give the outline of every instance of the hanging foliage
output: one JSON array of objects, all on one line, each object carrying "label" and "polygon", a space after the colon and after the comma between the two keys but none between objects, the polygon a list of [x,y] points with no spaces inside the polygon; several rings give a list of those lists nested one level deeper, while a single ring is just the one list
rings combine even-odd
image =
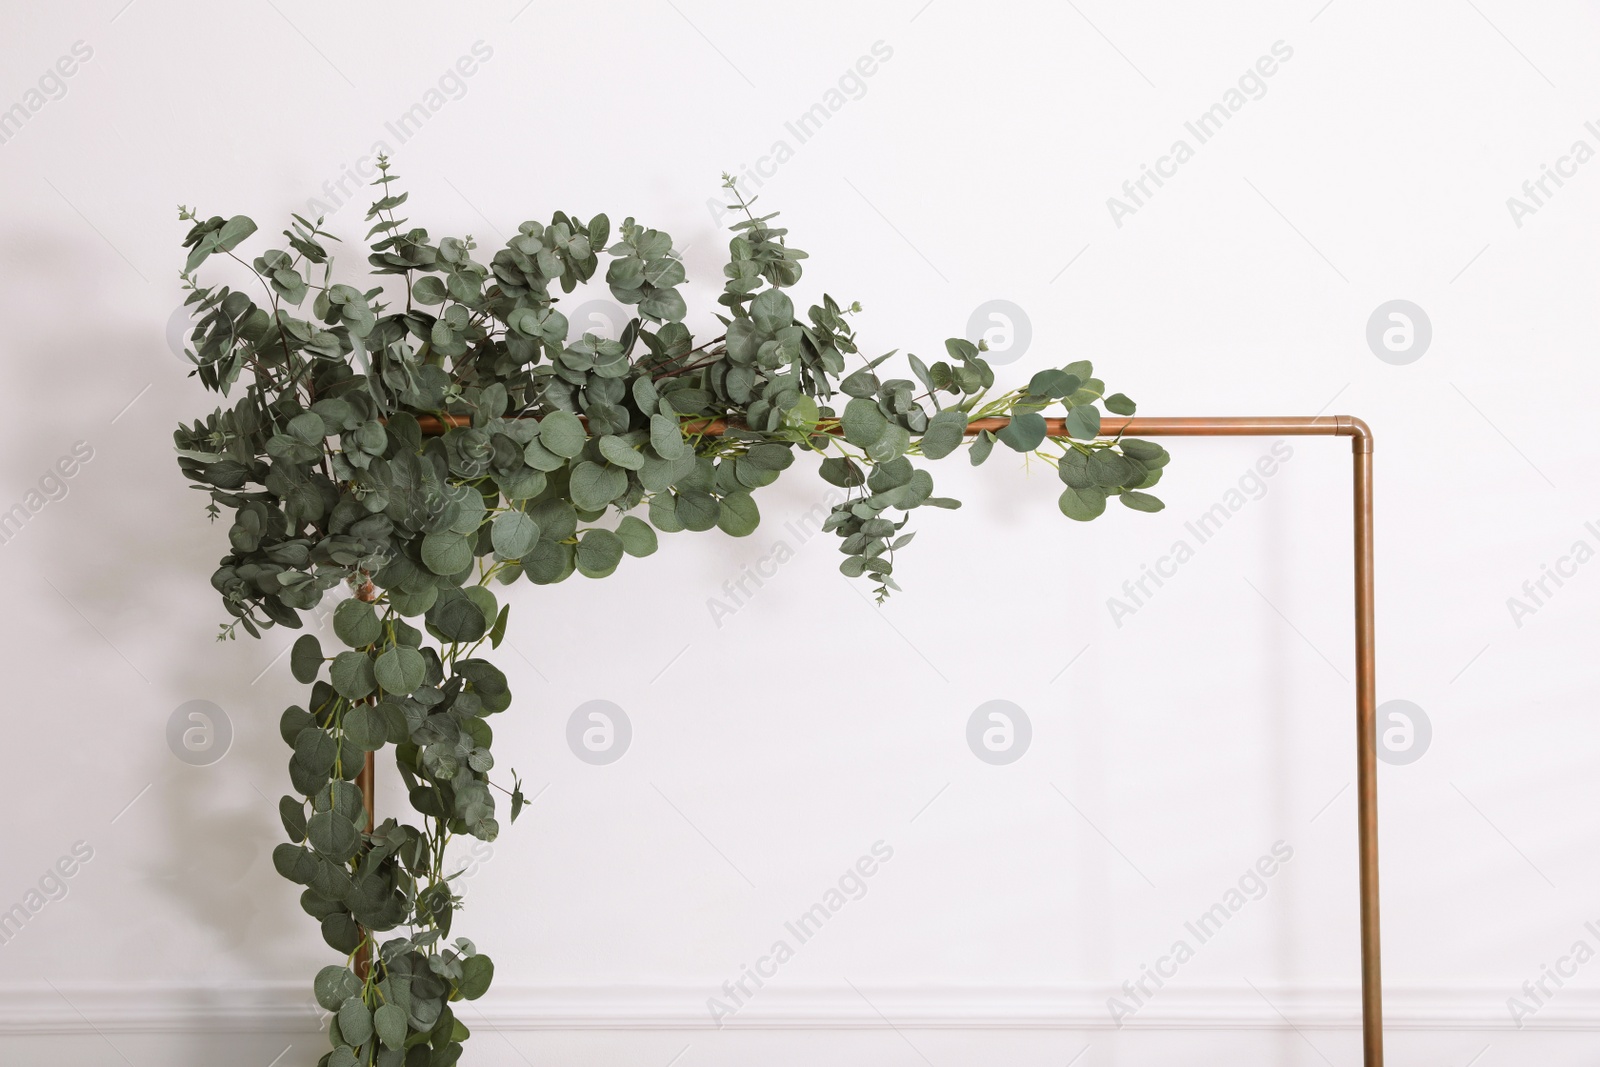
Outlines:
[{"label": "hanging foliage", "polygon": [[[220,637],[301,623],[338,586],[352,593],[332,609],[333,650],[308,633],[293,643],[290,669],[310,693],[280,717],[293,791],[279,802],[286,836],[272,858],[343,961],[316,975],[315,998],[332,1014],[326,1066],[445,1067],[458,1061],[467,1031],[449,1004],[483,995],[494,976],[490,958],[450,932],[458,906],[446,853],[453,836],[494,840],[500,828],[494,791],[506,793],[513,821],[525,802],[518,779],[495,782],[490,718],[512,704],[506,676],[481,653],[499,646],[508,620],[496,588],[610,576],[626,557],[654,554],[660,533],[717,530],[744,537],[760,522],[754,494],[807,453],[825,481],[845,492],[825,523],[840,539],[842,573],[871,582],[880,601],[896,589],[896,555],[912,538],[907,521],[917,507],[956,508],[914,459],[941,459],[963,448],[976,466],[999,444],[1054,465],[1064,486],[1058,507],[1073,520],[1098,517],[1112,497],[1141,512],[1162,507],[1150,493],[1169,455],[1154,442],[1099,439],[1101,410],[1131,416],[1134,402],[1105,390],[1087,360],[1036,373],[1025,387],[996,394],[983,346],[952,338],[938,362],[906,357],[915,380],[880,375],[891,354],[863,360],[848,308],[827,295],[798,319],[790,294],[806,257],[725,178],[737,211],[714,337],[697,342],[685,325],[684,266],[668,235],[626,218],[614,232],[606,215],[526,223],[485,261],[471,236],[434,238],[396,215],[408,200],[381,159],[365,289],[335,280],[323,225],[295,215],[279,246],[248,258],[240,250],[258,227],[246,216],[201,218],[188,208],[184,279],[195,324],[188,355],[205,387],[236,400],[175,433],[179,465],[217,517],[229,513],[229,550],[211,579],[231,618]],[[604,285],[635,314],[618,339],[570,335],[558,298],[595,278],[604,261]],[[368,753],[389,751],[408,790],[414,822],[385,818],[372,831],[357,780]],[[198,270],[231,259],[246,287],[200,284]],[[1064,413],[1070,439],[1046,437],[1045,410]],[[968,433],[971,421],[1000,417],[1004,428]]]}]

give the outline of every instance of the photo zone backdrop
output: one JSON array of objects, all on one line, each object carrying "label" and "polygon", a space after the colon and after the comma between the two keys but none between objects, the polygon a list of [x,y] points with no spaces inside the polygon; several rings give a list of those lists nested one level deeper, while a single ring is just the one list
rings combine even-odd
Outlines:
[{"label": "photo zone backdrop", "polygon": [[[334,959],[271,864],[285,779],[277,716],[304,691],[289,673],[290,630],[219,644],[211,572],[227,538],[176,474],[170,429],[215,403],[187,373],[178,204],[282,229],[292,213],[325,217],[343,270],[360,270],[379,153],[403,176],[417,223],[499,247],[524,220],[605,211],[669,231],[684,254],[690,307],[714,307],[729,239],[725,171],[810,254],[795,299],[859,301],[862,351],[940,357],[944,337],[986,340],[1003,387],[1082,358],[1150,415],[1360,415],[1375,431],[1384,965],[1389,1061],[1485,1067],[1587,1063],[1600,1017],[1595,688],[1600,531],[1594,434],[1600,15],[1581,3],[1438,2],[813,4],[792,11],[690,0],[585,5],[516,0],[471,6],[108,0],[11,10],[0,46],[0,298],[5,395],[0,530],[13,759],[0,791],[12,811],[0,873],[0,1060],[8,1063],[313,1065],[328,1043],[309,977]],[[758,493],[764,521],[751,537],[670,535],[608,580],[510,588],[511,624],[498,654],[516,700],[495,722],[500,765],[521,772],[529,806],[495,841],[461,844],[457,929],[496,957],[494,989],[460,1009],[473,1065],[984,1064],[1359,1063],[1348,441],[1166,438],[1165,511],[1065,522],[1054,472],[999,449],[980,472],[955,457],[929,466],[961,514],[925,510],[886,605],[841,575],[822,482],[794,476]],[[573,328],[614,336],[626,317],[603,284],[562,298]],[[379,763],[379,816],[406,806],[392,763]],[[330,648],[332,595],[309,624]]]}]

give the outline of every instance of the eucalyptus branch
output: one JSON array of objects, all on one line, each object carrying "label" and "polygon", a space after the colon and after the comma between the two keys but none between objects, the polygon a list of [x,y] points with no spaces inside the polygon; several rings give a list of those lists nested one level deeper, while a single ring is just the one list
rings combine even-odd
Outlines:
[{"label": "eucalyptus branch", "polygon": [[[338,961],[317,973],[313,992],[331,1016],[326,1067],[457,1062],[467,1032],[451,1006],[488,990],[495,966],[469,939],[451,940],[460,906],[446,858],[455,837],[496,840],[502,794],[513,821],[526,803],[521,780],[494,782],[491,719],[513,704],[508,677],[490,661],[508,625],[497,591],[521,579],[537,585],[613,575],[627,558],[652,555],[662,534],[711,531],[748,537],[761,521],[755,494],[803,456],[841,494],[824,527],[839,539],[842,573],[870,581],[880,601],[894,592],[918,507],[954,508],[920,462],[964,452],[976,466],[999,444],[1054,465],[1064,487],[1057,504],[1071,519],[1095,518],[1113,496],[1138,511],[1162,506],[1150,493],[1169,457],[1157,444],[1099,436],[1101,409],[1131,415],[1132,401],[1106,392],[1087,361],[1040,371],[1022,388],[999,388],[980,347],[958,338],[946,342],[947,361],[910,363],[923,388],[903,378],[879,379],[882,356],[845,375],[847,357],[859,355],[855,304],[824,297],[800,316],[790,296],[807,256],[725,176],[741,218],[732,228],[721,308],[732,310],[726,329],[698,344],[688,330],[682,259],[668,235],[627,218],[614,230],[606,215],[524,223],[487,266],[471,259],[472,241],[399,230],[388,160],[381,159],[370,265],[407,286],[404,311],[388,311],[382,288],[300,279],[301,263],[330,263],[319,224],[285,232],[297,256],[268,248],[261,263],[291,263],[295,284],[265,277],[233,252],[257,230],[247,217],[202,219],[185,207],[185,273],[209,323],[195,356],[201,382],[221,393],[248,367],[242,400],[176,431],[181,472],[232,514],[227,554],[210,578],[233,617],[218,638],[300,624],[341,583],[355,593],[331,607],[332,653],[310,632],[293,642],[289,669],[310,693],[280,715],[291,789],[278,804],[286,839],[272,855]],[[623,340],[569,339],[550,286],[574,287],[598,276],[639,315],[626,338],[675,355],[635,360]],[[389,757],[414,810],[366,828],[365,801],[353,780],[371,752]],[[190,278],[219,252],[250,268],[268,293],[262,305],[243,289],[219,300]],[[1046,449],[1045,409],[1063,412],[1071,438]],[[307,324],[282,309],[303,286],[317,292]],[[1003,429],[972,433],[974,419],[1006,418]]]}]

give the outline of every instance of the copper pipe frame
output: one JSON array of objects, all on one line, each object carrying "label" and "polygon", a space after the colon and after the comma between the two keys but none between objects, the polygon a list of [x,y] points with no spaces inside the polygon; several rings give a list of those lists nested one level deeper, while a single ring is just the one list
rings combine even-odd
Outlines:
[{"label": "copper pipe frame", "polygon": [[[1282,417],[1160,417],[1104,418],[1101,425],[1102,437],[1221,436],[1343,436],[1352,438],[1353,470],[1354,574],[1359,889],[1364,1067],[1383,1067],[1378,861],[1374,577],[1372,469],[1373,436],[1365,421],[1353,416]],[[424,433],[439,434],[451,426],[471,425],[468,416],[418,417]],[[727,420],[713,419],[684,423],[685,432],[719,437],[728,427]],[[372,758],[369,752],[366,767],[357,781],[368,804],[370,832],[372,815]],[[967,434],[1000,430],[1010,421],[1004,417],[970,421]],[[1068,437],[1064,418],[1046,419],[1049,437]],[[834,425],[825,432],[840,433]]]}]

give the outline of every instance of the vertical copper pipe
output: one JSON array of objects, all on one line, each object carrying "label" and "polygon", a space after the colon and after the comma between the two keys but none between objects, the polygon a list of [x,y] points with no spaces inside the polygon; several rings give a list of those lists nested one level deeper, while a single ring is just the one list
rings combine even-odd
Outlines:
[{"label": "vertical copper pipe", "polygon": [[[366,814],[366,831],[369,835],[375,828],[375,752],[365,752],[362,769],[355,780],[361,794]],[[355,972],[364,982],[370,970],[370,944],[364,944],[358,949],[355,959]],[[364,579],[355,591],[356,598],[366,602],[375,601],[377,594],[371,579]],[[367,936],[368,931],[363,930],[363,936]]]},{"label": "vertical copper pipe", "polygon": [[375,803],[374,799],[375,777],[375,753],[370,751],[365,753],[363,768],[355,781],[361,793],[366,811],[366,832],[370,834],[375,830]]},{"label": "vertical copper pipe", "polygon": [[1353,419],[1354,558],[1359,881],[1362,964],[1363,1047],[1365,1067],[1383,1067],[1379,903],[1379,854],[1377,808],[1375,638],[1372,461],[1372,437],[1365,424]]},{"label": "vertical copper pipe", "polygon": [[[356,778],[356,784],[361,794],[366,812],[366,833],[372,833],[375,827],[375,803],[374,799],[375,777],[375,753],[369,751],[365,753],[363,768]],[[371,959],[371,945],[365,943],[358,948],[354,962],[354,971],[360,980],[365,981],[370,971]],[[363,937],[369,933],[363,929]]]}]

